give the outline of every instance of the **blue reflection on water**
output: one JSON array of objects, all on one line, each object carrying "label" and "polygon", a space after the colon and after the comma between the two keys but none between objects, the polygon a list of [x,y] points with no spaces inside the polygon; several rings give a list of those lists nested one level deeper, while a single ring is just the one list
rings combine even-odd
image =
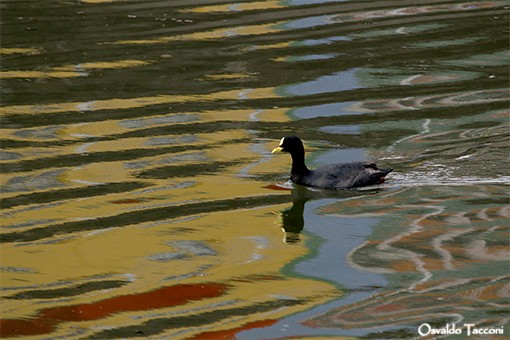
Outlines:
[{"label": "blue reflection on water", "polygon": [[339,41],[352,41],[352,38],[344,36],[334,36],[332,37],[323,38],[317,39],[308,39],[296,42],[295,45],[302,45],[311,46],[329,44]]},{"label": "blue reflection on water", "polygon": [[285,29],[296,29],[307,28],[325,25],[329,23],[329,19],[330,15],[323,15],[321,16],[316,16],[308,17],[300,19],[291,20],[282,25]]},{"label": "blue reflection on water", "polygon": [[329,53],[325,54],[310,54],[306,55],[289,57],[286,61],[289,62],[300,62],[305,61],[322,60],[326,60],[331,59],[337,56],[337,54],[333,53]]},{"label": "blue reflection on water", "polygon": [[355,73],[360,69],[356,68],[348,70],[335,73],[331,75],[326,75],[310,81],[280,87],[277,91],[284,96],[294,96],[311,95],[325,93],[346,91],[364,87],[359,82]]},{"label": "blue reflection on water", "polygon": [[335,216],[326,216],[317,214],[317,209],[323,206],[338,201],[334,199],[323,199],[321,200],[311,201],[307,202],[304,214],[305,222],[305,231],[313,235],[312,237],[319,237],[321,241],[316,257],[303,261],[295,265],[293,270],[306,276],[312,276],[319,279],[331,281],[345,287],[352,288],[357,288],[368,285],[383,285],[387,281],[378,275],[365,272],[361,272],[351,266],[346,259],[347,255],[357,246],[363,243],[367,237],[371,235],[372,229],[377,223],[379,219],[373,218],[343,218]]},{"label": "blue reflection on water", "polygon": [[351,111],[354,102],[341,102],[339,103],[332,103],[316,105],[310,106],[298,107],[292,110],[288,113],[291,117],[296,118],[303,119],[321,117],[327,117],[360,114],[364,114],[364,112],[355,111]]},{"label": "blue reflection on water", "polygon": [[276,333],[282,336],[298,336],[337,335],[360,336],[372,331],[367,329],[355,329],[347,330],[335,328],[313,328],[305,326],[300,322],[340,307],[357,302],[368,297],[380,287],[387,285],[387,281],[384,276],[370,272],[358,270],[349,260],[349,253],[364,242],[372,233],[372,229],[380,221],[376,218],[349,218],[334,216],[318,215],[317,210],[322,207],[338,201],[338,199],[327,198],[307,202],[304,210],[305,228],[303,232],[308,238],[308,248],[312,249],[310,253],[284,269],[290,275],[315,279],[329,282],[339,287],[339,294],[344,293],[345,295],[307,311],[284,318],[272,326],[263,328],[245,331],[238,334],[239,339],[249,339],[274,338]]},{"label": "blue reflection on water", "polygon": [[336,163],[361,162],[366,160],[363,155],[363,149],[355,148],[345,148],[347,149],[332,150],[321,154],[313,159],[313,163],[318,165],[317,166]]},{"label": "blue reflection on water", "polygon": [[332,134],[349,134],[356,135],[361,133],[359,125],[336,125],[332,126],[326,126],[319,129],[319,131],[320,131]]}]

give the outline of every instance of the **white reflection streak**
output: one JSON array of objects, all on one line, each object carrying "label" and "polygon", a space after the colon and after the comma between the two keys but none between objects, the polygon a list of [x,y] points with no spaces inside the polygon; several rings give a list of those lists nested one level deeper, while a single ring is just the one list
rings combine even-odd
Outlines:
[{"label": "white reflection streak", "polygon": [[106,183],[101,182],[88,181],[86,180],[72,179],[71,181],[75,182],[76,183],[88,185],[95,185],[93,186],[105,184]]},{"label": "white reflection streak", "polygon": [[[252,177],[249,172],[254,166],[261,164],[267,161],[271,156],[265,148],[263,144],[259,143],[255,143],[250,146],[251,151],[260,155],[260,159],[256,161],[249,164],[242,169],[238,172],[237,176],[242,177]],[[258,109],[260,110],[256,110],[249,115],[249,121],[252,122],[259,121],[258,115],[265,111],[262,109]],[[255,134],[255,131],[251,130],[247,130],[251,134]]]},{"label": "white reflection streak", "polygon": [[242,91],[238,94],[238,98],[241,100],[247,100],[249,99],[248,94],[254,90],[252,89],[247,89]]},{"label": "white reflection streak", "polygon": [[405,86],[409,86],[414,84],[412,82],[416,79],[420,78],[423,75],[421,74],[417,74],[404,79],[400,82],[400,85]]},{"label": "white reflection streak", "polygon": [[424,215],[412,221],[410,231],[397,235],[381,243],[376,247],[381,250],[387,250],[391,248],[395,251],[396,254],[401,255],[401,258],[411,259],[415,264],[416,269],[423,274],[423,279],[420,280],[411,285],[408,289],[410,291],[414,290],[416,286],[427,281],[432,277],[432,273],[425,268],[425,262],[420,258],[424,255],[420,255],[414,252],[394,247],[390,244],[398,242],[401,239],[422,230],[423,228],[420,223],[430,217],[436,215],[441,214],[444,210],[444,206],[426,206],[404,205],[401,207],[414,209],[415,208],[429,208],[434,211]]},{"label": "white reflection streak", "polygon": [[[421,131],[417,134],[411,135],[398,140],[392,144],[387,148],[387,152],[393,152],[396,146],[402,142],[418,137],[418,136],[426,134],[430,132],[430,127],[431,119],[427,118],[423,122],[421,126]],[[391,157],[386,157],[388,158],[383,158],[386,159],[391,159]]]},{"label": "white reflection streak", "polygon": [[75,152],[78,153],[82,154],[87,153],[87,149],[94,144],[96,143],[94,142],[91,142],[83,144],[75,149]]},{"label": "white reflection streak", "polygon": [[95,110],[94,105],[96,102],[96,100],[92,100],[83,103],[79,103],[76,105],[77,111],[83,112],[86,111],[93,111]]},{"label": "white reflection streak", "polygon": [[432,245],[434,249],[442,258],[444,269],[449,270],[455,270],[455,269],[452,263],[453,258],[450,252],[442,247],[442,243],[453,239],[461,235],[471,232],[473,228],[467,228],[464,230],[458,230],[445,233],[437,237],[432,240]]},{"label": "white reflection streak", "polygon": [[262,260],[264,255],[260,254],[260,250],[265,249],[268,247],[268,241],[265,237],[257,236],[245,236],[247,237],[242,237],[249,240],[255,243],[255,249],[250,259],[244,262],[244,264],[245,264],[261,260]]}]

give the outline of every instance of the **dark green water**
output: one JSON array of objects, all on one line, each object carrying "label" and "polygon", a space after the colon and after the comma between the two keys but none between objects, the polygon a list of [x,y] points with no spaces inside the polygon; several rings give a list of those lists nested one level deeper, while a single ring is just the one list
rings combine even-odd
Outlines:
[{"label": "dark green water", "polygon": [[[508,337],[509,221],[509,10],[509,1],[292,1],[52,1],[3,1],[1,5],[1,207],[1,336],[6,337],[120,338],[145,337],[196,339],[237,338],[241,339],[327,337],[413,338],[423,322],[438,328],[455,323],[467,335],[466,323],[503,332],[490,337]],[[374,161],[395,169],[384,185],[364,190],[333,192],[294,187],[287,182],[291,157],[269,153],[283,136],[292,134],[304,138],[309,167],[344,161]]]}]

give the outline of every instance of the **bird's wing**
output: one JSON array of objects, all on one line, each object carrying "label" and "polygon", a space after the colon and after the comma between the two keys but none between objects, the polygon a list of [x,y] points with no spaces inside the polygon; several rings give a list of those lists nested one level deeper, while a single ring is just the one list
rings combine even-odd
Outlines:
[{"label": "bird's wing", "polygon": [[346,163],[332,164],[321,167],[313,171],[313,175],[310,179],[310,185],[335,189],[359,187],[376,184],[380,183],[382,178],[393,169],[379,169],[375,163],[365,164],[367,163],[356,162],[358,163]]},{"label": "bird's wing", "polygon": [[314,170],[313,173],[314,182],[331,188],[346,188],[351,187],[357,177],[361,173],[365,172],[365,166],[361,163],[348,163],[344,164],[332,164],[321,167]]}]

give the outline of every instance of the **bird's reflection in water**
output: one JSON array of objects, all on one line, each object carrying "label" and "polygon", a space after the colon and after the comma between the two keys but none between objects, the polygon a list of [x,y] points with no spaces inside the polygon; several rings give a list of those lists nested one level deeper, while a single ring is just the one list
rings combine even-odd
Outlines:
[{"label": "bird's reflection in water", "polygon": [[295,184],[291,190],[292,206],[281,211],[280,215],[277,220],[277,224],[281,226],[284,232],[284,242],[291,244],[300,242],[300,234],[305,226],[305,221],[304,214],[306,202],[310,200],[325,199],[338,199],[340,200],[378,193],[381,189],[377,188],[366,190],[357,190],[353,189],[349,190],[332,190],[309,188]]}]

